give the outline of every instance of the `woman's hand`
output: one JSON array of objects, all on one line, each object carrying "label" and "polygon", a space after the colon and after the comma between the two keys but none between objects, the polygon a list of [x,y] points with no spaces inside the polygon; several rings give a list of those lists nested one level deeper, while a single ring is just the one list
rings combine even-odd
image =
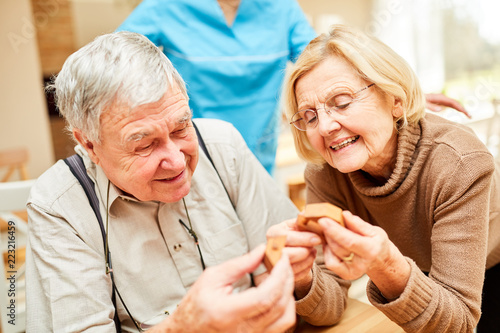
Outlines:
[{"label": "woman's hand", "polygon": [[443,110],[443,107],[449,107],[454,109],[464,114],[469,118],[471,118],[470,114],[467,111],[460,102],[457,101],[442,94],[426,94],[426,108],[434,112],[438,112]]},{"label": "woman's hand", "polygon": [[291,219],[270,227],[267,233],[267,238],[280,235],[287,235],[286,246],[283,250],[288,256],[294,274],[295,284],[295,296],[300,299],[305,296],[309,291],[312,284],[312,268],[316,255],[316,249],[313,247],[322,243],[321,238],[315,234],[310,232],[298,231],[295,220]]},{"label": "woman's hand", "polygon": [[329,218],[320,218],[319,223],[323,228],[327,243],[324,247],[324,258],[326,267],[344,279],[357,279],[366,273],[387,299],[397,298],[403,291],[410,276],[410,266],[404,257],[396,247],[389,239],[386,232],[382,229],[365,222],[360,218],[347,211],[343,212],[345,228]]}]

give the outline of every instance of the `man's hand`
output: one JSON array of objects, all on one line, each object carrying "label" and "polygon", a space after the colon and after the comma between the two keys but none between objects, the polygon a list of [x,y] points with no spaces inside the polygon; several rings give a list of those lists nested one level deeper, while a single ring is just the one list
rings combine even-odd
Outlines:
[{"label": "man's hand", "polygon": [[434,112],[438,112],[443,110],[443,107],[449,107],[454,109],[464,114],[469,118],[471,118],[470,114],[467,111],[460,102],[457,101],[442,94],[426,94],[426,107],[430,110]]},{"label": "man's hand", "polygon": [[283,332],[295,323],[295,301],[293,296],[294,278],[287,255],[283,255],[274,268],[268,278],[257,287],[251,288],[239,293],[233,293],[232,284],[248,273],[253,272],[263,260],[265,246],[261,245],[246,255],[238,257],[216,266],[207,268],[186,295],[175,312],[152,331],[161,332],[239,332],[245,333],[258,332]]},{"label": "man's hand", "polygon": [[267,237],[271,237],[281,235],[287,235],[286,246],[282,251],[288,255],[293,270],[295,282],[295,293],[298,298],[299,299],[303,298],[309,291],[312,284],[312,269],[316,256],[316,250],[314,247],[318,245],[322,242],[320,237],[314,233],[305,231],[300,231],[296,224],[296,220],[292,219],[270,227],[267,232]]}]

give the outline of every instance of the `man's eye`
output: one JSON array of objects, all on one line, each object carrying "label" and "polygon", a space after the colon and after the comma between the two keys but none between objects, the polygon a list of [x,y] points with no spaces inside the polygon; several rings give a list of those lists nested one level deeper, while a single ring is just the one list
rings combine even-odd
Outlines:
[{"label": "man's eye", "polygon": [[137,147],[136,149],[136,153],[141,156],[145,156],[149,154],[151,152],[154,145],[153,143],[150,144],[145,146]]},{"label": "man's eye", "polygon": [[183,135],[186,134],[188,127],[188,126],[186,123],[183,127],[174,131],[173,134],[179,135]]}]

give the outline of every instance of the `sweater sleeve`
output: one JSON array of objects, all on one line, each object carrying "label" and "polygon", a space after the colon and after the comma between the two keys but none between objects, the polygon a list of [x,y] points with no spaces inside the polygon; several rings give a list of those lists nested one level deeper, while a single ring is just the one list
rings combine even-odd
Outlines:
[{"label": "sweater sleeve", "polygon": [[408,259],[412,269],[409,281],[402,295],[395,301],[387,302],[371,282],[368,287],[369,300],[392,320],[409,332],[472,332],[480,317],[481,296],[485,270],[488,236],[488,206],[493,163],[491,155],[483,152],[475,152],[462,156],[455,155],[449,150],[439,152],[439,156],[445,156],[447,160],[437,163],[441,168],[433,167],[434,172],[430,176],[426,190],[431,193],[427,210],[432,222],[431,245],[431,267],[427,277],[412,260]]},{"label": "sweater sleeve", "polygon": [[323,263],[322,256],[318,255],[316,262],[313,267],[313,282],[309,293],[303,298],[296,301],[296,310],[297,314],[310,324],[318,326],[323,326],[332,325],[338,322],[343,314],[347,303],[347,292],[352,282],[340,278],[326,268]]}]

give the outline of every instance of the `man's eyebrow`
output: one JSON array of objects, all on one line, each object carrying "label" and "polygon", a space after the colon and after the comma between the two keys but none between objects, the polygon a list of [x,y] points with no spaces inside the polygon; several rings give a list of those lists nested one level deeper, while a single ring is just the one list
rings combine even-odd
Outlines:
[{"label": "man's eyebrow", "polygon": [[134,133],[127,137],[125,141],[126,142],[132,142],[132,141],[136,142],[141,140],[146,137],[150,135],[150,133],[148,132],[142,131],[140,132]]},{"label": "man's eyebrow", "polygon": [[187,112],[180,118],[179,119],[177,122],[178,123],[184,123],[191,120],[192,117],[192,113],[189,111]]},{"label": "man's eyebrow", "polygon": [[[146,137],[151,135],[151,132],[142,130],[142,131],[134,133],[128,136],[125,140],[126,143],[131,142],[136,142],[141,140],[145,138]],[[188,111],[175,122],[178,124],[183,124],[191,120],[192,118],[192,112]]]}]

